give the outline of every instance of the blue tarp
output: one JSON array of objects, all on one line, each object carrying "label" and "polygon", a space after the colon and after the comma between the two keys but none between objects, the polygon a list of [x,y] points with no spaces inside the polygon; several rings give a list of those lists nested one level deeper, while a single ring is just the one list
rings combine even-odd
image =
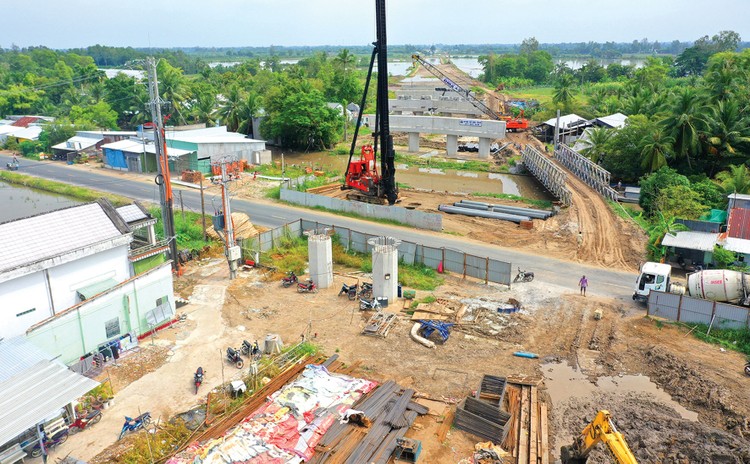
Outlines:
[{"label": "blue tarp", "polygon": [[117,150],[105,148],[105,156],[107,160],[107,164],[112,167],[119,168],[127,168],[127,164],[123,153],[121,150]]}]

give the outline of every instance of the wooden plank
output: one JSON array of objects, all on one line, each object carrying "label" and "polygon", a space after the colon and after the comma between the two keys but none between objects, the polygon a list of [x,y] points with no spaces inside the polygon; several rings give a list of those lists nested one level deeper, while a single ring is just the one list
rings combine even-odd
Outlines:
[{"label": "wooden plank", "polygon": [[526,386],[522,386],[520,420],[520,430],[518,438],[518,464],[529,464],[529,417],[530,395],[530,387]]},{"label": "wooden plank", "polygon": [[540,412],[541,444],[541,464],[549,464],[549,451],[548,428],[548,414],[547,405],[544,401],[540,405],[541,414]]},{"label": "wooden plank", "polygon": [[530,389],[530,431],[529,462],[533,464],[537,464],[537,451],[538,409],[538,393],[536,387],[532,386]]},{"label": "wooden plank", "polygon": [[445,417],[437,432],[438,440],[441,444],[445,441],[454,419],[456,410],[455,406],[449,407],[449,409],[445,416]]}]

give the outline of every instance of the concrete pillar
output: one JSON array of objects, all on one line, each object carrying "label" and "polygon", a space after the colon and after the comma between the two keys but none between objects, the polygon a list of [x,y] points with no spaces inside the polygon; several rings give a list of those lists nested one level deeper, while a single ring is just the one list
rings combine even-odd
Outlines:
[{"label": "concrete pillar", "polygon": [[304,234],[308,235],[308,249],[309,271],[310,277],[317,286],[322,289],[330,287],[333,283],[332,248],[331,238],[328,234],[328,229],[322,229],[309,231]]},{"label": "concrete pillar", "polygon": [[154,245],[156,242],[156,236],[154,228],[154,224],[147,226],[147,237],[149,244]]},{"label": "concrete pillar", "polygon": [[479,137],[479,148],[478,155],[480,159],[485,159],[489,158],[490,154],[490,149],[491,139],[487,138]]},{"label": "concrete pillar", "polygon": [[382,237],[369,238],[368,242],[372,247],[372,263],[373,297],[384,297],[388,298],[389,303],[395,301],[397,297],[398,277],[398,247],[401,241],[392,237]]},{"label": "concrete pillar", "polygon": [[408,151],[412,153],[419,153],[419,144],[420,134],[417,132],[408,132]]},{"label": "concrete pillar", "polygon": [[449,134],[447,136],[447,156],[456,156],[458,152],[458,136]]}]

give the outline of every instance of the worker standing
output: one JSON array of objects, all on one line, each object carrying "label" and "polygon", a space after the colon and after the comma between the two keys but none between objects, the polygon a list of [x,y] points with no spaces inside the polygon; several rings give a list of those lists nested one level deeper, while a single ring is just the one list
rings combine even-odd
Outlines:
[{"label": "worker standing", "polygon": [[580,248],[583,243],[583,236],[582,231],[579,231],[577,237],[577,247]]},{"label": "worker standing", "polygon": [[586,290],[588,285],[588,281],[585,275],[583,275],[579,281],[580,292],[585,298],[586,294]]}]

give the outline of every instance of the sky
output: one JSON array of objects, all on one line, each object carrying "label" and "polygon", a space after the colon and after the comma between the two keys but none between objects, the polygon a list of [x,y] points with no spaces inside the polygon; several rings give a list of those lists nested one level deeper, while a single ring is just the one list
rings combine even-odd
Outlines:
[{"label": "sky", "polygon": [[[153,47],[195,47],[325,45],[367,45],[375,39],[374,0],[49,0],[3,1],[2,11],[4,19],[0,32],[0,47],[9,48],[14,44],[21,47],[41,45],[57,49],[82,47],[98,44],[112,46]],[[689,41],[724,30],[732,30],[739,33],[744,41],[750,41],[750,0],[624,0],[605,2],[589,0],[388,0],[386,4],[388,21],[388,44],[472,44],[519,43],[526,37],[535,37],[542,43],[604,41],[629,42],[645,38],[667,42],[674,40]]]}]

